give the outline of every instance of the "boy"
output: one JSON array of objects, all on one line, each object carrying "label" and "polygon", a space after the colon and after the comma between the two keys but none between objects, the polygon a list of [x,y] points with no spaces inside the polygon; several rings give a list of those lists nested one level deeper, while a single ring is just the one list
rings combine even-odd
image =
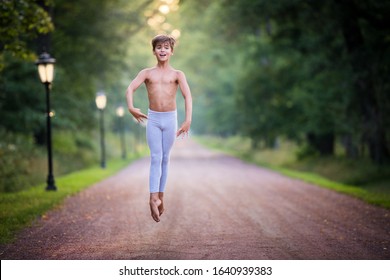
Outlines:
[{"label": "boy", "polygon": [[[153,53],[157,60],[157,65],[151,68],[143,69],[130,84],[126,92],[127,105],[130,112],[138,122],[143,122],[146,118],[148,120],[146,130],[147,140],[150,151],[151,158],[149,184],[150,194],[150,199],[149,203],[152,217],[156,222],[160,222],[160,217],[164,211],[164,204],[163,199],[168,170],[170,152],[176,137],[188,135],[192,118],[192,98],[189,86],[184,73],[171,67],[169,63],[169,58],[173,55],[175,40],[174,38],[166,35],[158,35],[152,39]],[[143,114],[140,109],[134,107],[133,102],[133,95],[135,91],[144,82],[147,89],[149,104],[148,115]],[[177,131],[176,91],[179,86],[185,101],[185,120]]]}]

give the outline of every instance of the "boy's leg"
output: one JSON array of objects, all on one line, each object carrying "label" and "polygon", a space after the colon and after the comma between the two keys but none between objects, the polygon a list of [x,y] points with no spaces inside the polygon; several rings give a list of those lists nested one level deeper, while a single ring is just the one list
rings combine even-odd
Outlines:
[{"label": "boy's leg", "polygon": [[150,160],[151,160],[150,164],[149,185],[150,193],[158,193],[159,191],[160,182],[162,170],[161,166],[162,164],[163,152],[162,137],[162,132],[160,128],[157,123],[149,119],[146,130],[147,137],[147,141],[150,151]]},{"label": "boy's leg", "polygon": [[164,192],[167,180],[170,157],[170,153],[176,138],[177,123],[176,114],[173,114],[169,120],[169,121],[164,124],[164,129],[162,133],[162,154],[161,173],[161,177],[159,187],[159,192]]},{"label": "boy's leg", "polygon": [[161,177],[159,187],[159,197],[161,201],[159,208],[160,216],[164,211],[164,193],[167,180],[168,174],[170,155],[171,149],[175,141],[177,128],[177,121],[176,112],[170,115],[164,122],[164,128],[162,136],[163,141],[162,142],[162,158],[161,173]]},{"label": "boy's leg", "polygon": [[150,150],[150,156],[151,160],[150,167],[149,183],[150,195],[150,203],[151,214],[153,218],[156,222],[160,222],[159,217],[160,213],[159,208],[162,203],[159,197],[159,188],[161,176],[162,150],[162,133],[161,129],[156,121],[149,119],[146,130],[147,138],[148,145]]}]

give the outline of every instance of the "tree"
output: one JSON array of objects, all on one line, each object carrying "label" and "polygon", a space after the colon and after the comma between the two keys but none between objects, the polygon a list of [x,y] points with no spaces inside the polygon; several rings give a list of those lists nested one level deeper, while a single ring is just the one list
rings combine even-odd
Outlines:
[{"label": "tree", "polygon": [[[35,55],[31,44],[38,34],[45,34],[53,30],[54,28],[51,18],[47,12],[34,0],[16,0],[12,1],[0,1],[0,8],[1,13],[0,22],[0,72],[5,66],[4,55],[7,52],[14,56],[25,59],[31,60],[35,58]],[[52,1],[47,0],[45,4],[52,4]]]},{"label": "tree", "polygon": [[[216,18],[221,8],[221,1],[185,1],[180,7],[180,20],[176,24],[180,26],[181,34],[179,40],[179,44],[176,51],[178,55],[172,59],[172,64],[186,73],[193,94],[194,102],[194,113],[192,129],[198,133],[209,134],[214,134],[222,136],[237,134],[241,118],[240,114],[237,112],[234,91],[237,78],[242,69],[240,67],[242,59],[242,51],[238,50],[236,42],[228,40],[222,33],[223,30],[221,25],[216,24]],[[201,14],[202,20],[198,20]]]},{"label": "tree", "polygon": [[377,3],[374,1],[360,1],[359,3],[355,1],[335,1],[338,12],[339,20],[349,57],[350,64],[356,77],[353,82],[354,86],[355,94],[351,103],[356,106],[355,110],[361,115],[362,122],[361,129],[361,136],[368,146],[371,159],[378,163],[382,163],[390,160],[390,157],[386,132],[388,128],[388,117],[384,107],[380,105],[381,100],[389,104],[389,98],[384,95],[383,88],[389,88],[388,76],[389,71],[386,67],[382,67],[382,63],[386,64],[386,53],[388,53],[390,45],[385,38],[390,26],[390,21],[386,16],[386,12],[390,12],[390,4],[385,2],[383,3]]},{"label": "tree", "polygon": [[[389,160],[389,137],[386,133],[389,123],[389,116],[385,113],[389,103],[388,86],[388,70],[381,61],[388,61],[388,44],[385,33],[389,25],[386,16],[390,9],[389,4],[372,1],[307,1],[303,0],[270,2],[261,0],[251,1],[237,1],[225,0],[220,18],[227,23],[227,36],[231,38],[236,36],[248,41],[265,36],[270,38],[269,42],[259,42],[255,48],[261,52],[268,43],[272,49],[267,58],[270,64],[265,66],[260,63],[247,63],[251,68],[243,79],[255,81],[251,86],[258,91],[258,96],[268,96],[265,102],[243,104],[242,110],[247,112],[250,106],[256,107],[263,117],[262,122],[258,121],[259,132],[266,133],[271,130],[276,135],[291,135],[292,129],[285,125],[289,123],[297,130],[293,135],[301,134],[306,135],[305,141],[322,154],[332,154],[335,137],[346,139],[348,153],[358,150],[353,146],[362,143],[368,146],[371,159],[378,163]],[[283,116],[281,111],[273,109],[273,97],[277,98],[279,104],[288,104],[296,108]],[[247,59],[252,62],[263,58],[257,51]],[[284,67],[278,67],[279,62],[284,63]],[[254,74],[257,78],[247,77]],[[255,132],[248,132],[253,137]],[[274,124],[275,119],[281,120]],[[235,24],[229,24],[228,19]],[[256,124],[251,125],[256,128]]]}]

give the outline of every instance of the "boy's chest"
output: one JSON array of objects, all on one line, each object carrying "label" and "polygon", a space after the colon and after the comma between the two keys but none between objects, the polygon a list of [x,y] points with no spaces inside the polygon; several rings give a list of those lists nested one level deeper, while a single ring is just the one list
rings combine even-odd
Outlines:
[{"label": "boy's chest", "polygon": [[156,73],[149,75],[149,76],[146,80],[146,84],[149,85],[153,86],[154,85],[176,85],[178,82],[176,74],[173,72],[169,72],[167,73]]}]

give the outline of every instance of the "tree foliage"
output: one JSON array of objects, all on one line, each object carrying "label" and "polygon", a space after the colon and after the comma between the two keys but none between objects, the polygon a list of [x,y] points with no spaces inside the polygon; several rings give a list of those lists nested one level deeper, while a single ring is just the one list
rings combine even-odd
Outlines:
[{"label": "tree foliage", "polygon": [[[54,29],[51,18],[47,12],[34,0],[5,0],[0,2],[0,71],[4,68],[4,54],[9,53],[14,56],[26,59],[35,57],[34,52],[30,49],[29,43],[36,38],[38,34],[46,34]],[[45,4],[51,4],[52,1],[47,0]]]},{"label": "tree foliage", "polygon": [[[57,60],[55,67],[55,77],[52,89],[52,106],[56,115],[53,125],[58,129],[77,129],[90,131],[96,127],[94,98],[97,90],[106,90],[108,95],[112,85],[120,83],[123,70],[127,67],[125,63],[127,54],[127,49],[132,36],[143,26],[144,10],[154,1],[144,1],[140,0],[129,2],[124,0],[70,1],[56,0],[50,2],[50,15],[35,1],[1,1],[5,17],[1,19],[8,25],[1,28],[2,36],[2,46],[15,53],[18,49],[26,53],[34,53],[37,47],[31,39],[44,40],[38,43]],[[44,90],[39,84],[37,73],[31,57],[19,56],[15,57],[8,52],[4,52],[4,68],[1,80],[1,89],[0,108],[2,108],[2,118],[0,124],[8,130],[34,134],[40,144],[44,142],[44,127],[43,114],[45,109],[43,100]],[[53,30],[53,24],[56,32],[50,33],[50,39],[37,37],[37,34]],[[49,1],[41,1],[43,6]],[[24,125],[28,118],[30,124]]]},{"label": "tree foliage", "polygon": [[389,117],[388,113],[389,98],[388,91],[389,39],[388,34],[389,22],[386,15],[390,10],[389,2],[368,1],[307,1],[303,0],[287,1],[274,1],[250,0],[238,1],[224,0],[220,18],[226,28],[225,34],[229,38],[239,37],[253,52],[247,52],[247,61],[245,73],[239,82],[238,103],[242,112],[251,112],[243,122],[243,131],[255,139],[265,140],[282,135],[301,139],[323,154],[333,154],[335,139],[343,140],[348,154],[352,156],[365,152],[358,147],[366,147],[371,158],[378,163],[389,160]]},{"label": "tree foliage", "polygon": [[[283,0],[277,1],[255,0],[182,1],[140,0],[78,0],[55,0],[49,1],[15,0],[1,1],[0,52],[1,66],[0,91],[1,133],[33,135],[37,144],[45,145],[44,87],[40,85],[33,61],[38,45],[44,46],[57,61],[51,99],[55,117],[52,123],[57,134],[72,137],[68,132],[77,130],[80,140],[75,136],[73,149],[90,146],[85,139],[91,139],[98,126],[94,97],[97,91],[104,90],[108,98],[106,125],[112,130],[119,129],[115,110],[118,105],[125,105],[124,93],[131,80],[142,68],[154,66],[155,62],[149,40],[158,33],[177,33],[178,43],[171,61],[173,66],[185,72],[193,94],[194,106],[192,130],[196,132],[226,136],[240,134],[249,136],[255,144],[273,145],[278,138],[284,137],[295,141],[322,155],[334,154],[335,143],[343,143],[347,156],[354,157],[369,155],[377,164],[389,160],[390,105],[389,56],[389,20],[386,16],[390,10],[389,1]],[[136,102],[144,111],[148,106],[144,86],[136,94]],[[135,126],[129,114],[125,117],[127,130],[134,130]],[[182,99],[178,93],[179,114],[183,115]],[[160,10],[162,4],[170,7],[169,13]]]}]

